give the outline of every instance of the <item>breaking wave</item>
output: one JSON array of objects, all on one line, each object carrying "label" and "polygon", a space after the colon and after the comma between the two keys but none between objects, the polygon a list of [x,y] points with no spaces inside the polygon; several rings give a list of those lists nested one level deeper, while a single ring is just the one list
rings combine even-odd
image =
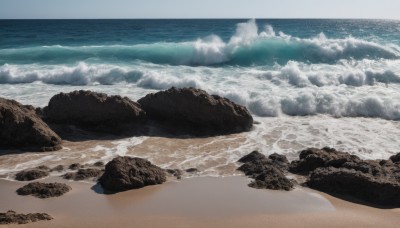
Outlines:
[{"label": "breaking wave", "polygon": [[84,46],[41,46],[12,49],[3,49],[0,54],[0,63],[26,63],[25,61],[56,64],[70,62],[75,62],[88,60],[114,62],[127,62],[137,60],[159,64],[201,66],[221,64],[241,66],[275,64],[273,63],[285,64],[289,61],[294,61],[310,63],[332,63],[344,59],[400,59],[400,48],[396,45],[385,45],[352,37],[341,39],[329,39],[322,33],[312,38],[303,38],[293,37],[282,32],[276,33],[270,25],[260,32],[254,19],[246,23],[241,23],[237,25],[236,33],[227,41],[223,41],[220,37],[213,35],[190,42],[172,43],[160,43],[128,45]]}]

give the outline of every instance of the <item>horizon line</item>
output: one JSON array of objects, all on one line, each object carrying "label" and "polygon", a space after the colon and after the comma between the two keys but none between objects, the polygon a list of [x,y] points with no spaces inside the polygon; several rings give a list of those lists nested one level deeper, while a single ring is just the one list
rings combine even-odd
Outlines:
[{"label": "horizon line", "polygon": [[262,20],[395,20],[399,22],[400,18],[337,18],[331,17],[333,18],[313,18],[299,17],[287,18],[281,17],[269,18],[241,17],[237,17],[215,18],[212,17],[208,18],[203,17],[183,18],[162,18],[164,17],[156,18],[158,17],[150,18],[102,18],[97,18],[0,18],[0,20],[247,20],[251,19]]}]

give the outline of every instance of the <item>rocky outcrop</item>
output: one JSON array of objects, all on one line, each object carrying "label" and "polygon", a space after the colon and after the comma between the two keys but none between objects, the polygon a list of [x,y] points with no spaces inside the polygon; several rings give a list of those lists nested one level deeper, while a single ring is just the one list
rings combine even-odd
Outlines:
[{"label": "rocky outcrop", "polygon": [[164,170],[154,165],[145,159],[128,157],[118,157],[113,159],[113,160],[106,164],[104,173],[99,180],[102,187],[108,190],[117,192],[122,191],[133,189],[141,188],[148,185],[153,185],[160,184],[166,181],[166,174]]},{"label": "rocky outcrop", "polygon": [[299,157],[301,159],[293,161],[290,165],[290,171],[294,173],[307,173],[321,167],[334,167],[338,168],[343,166],[343,165],[352,163],[355,164],[360,163],[361,159],[354,155],[344,152],[337,151],[332,148],[324,147],[326,148],[319,149],[315,148],[311,148],[301,151]]},{"label": "rocky outcrop", "polygon": [[88,168],[90,169],[79,169],[77,172],[73,173],[68,173],[62,176],[66,179],[78,181],[87,179],[91,179],[95,180],[104,172],[98,169],[94,169]]},{"label": "rocky outcrop", "polygon": [[47,107],[44,108],[43,112],[45,120],[52,123],[61,124],[74,125],[92,130],[96,130],[111,133],[119,133],[122,131],[129,130],[136,125],[144,123],[146,119],[146,114],[141,108],[139,104],[126,97],[116,96],[107,96],[106,94],[89,91],[81,91],[83,90],[66,93],[61,93],[52,97]]},{"label": "rocky outcrop", "polygon": [[50,174],[49,173],[47,170],[37,168],[35,169],[30,169],[21,171],[16,174],[15,179],[19,181],[30,181],[46,177]]},{"label": "rocky outcrop", "polygon": [[61,183],[46,183],[34,182],[26,185],[18,189],[17,192],[20,195],[32,195],[38,198],[43,198],[58,197],[63,195],[71,190],[71,187],[65,184]]},{"label": "rocky outcrop", "polygon": [[223,134],[247,131],[252,127],[253,119],[248,110],[244,107],[236,104],[225,98],[215,95],[210,95],[203,90],[191,88],[184,88],[180,89],[172,88],[171,89],[148,95],[137,101],[146,112],[150,118],[159,122],[166,123],[171,126],[196,134]]},{"label": "rocky outcrop", "polygon": [[11,148],[24,149],[38,151],[52,151],[61,149],[61,144],[62,142],[59,136],[49,128],[47,124],[42,121],[37,115],[34,110],[27,108],[16,101],[0,98],[0,148]]},{"label": "rocky outcrop", "polygon": [[288,162],[285,156],[277,154],[271,154],[268,158],[262,154],[257,151],[254,151],[249,154],[241,158],[238,162],[245,163],[237,169],[241,171],[247,176],[254,179],[249,185],[251,187],[261,189],[284,190],[288,191],[292,189],[294,185],[293,181],[287,178],[284,173],[287,169],[289,163]]},{"label": "rocky outcrop", "polygon": [[0,213],[0,224],[4,225],[11,224],[25,224],[33,222],[41,221],[46,220],[52,220],[53,218],[49,215],[45,213],[36,213],[22,214],[18,214],[14,211],[10,210],[5,213]]},{"label": "rocky outcrop", "polygon": [[306,184],[310,187],[318,190],[330,193],[336,193],[350,196],[367,201],[371,203],[382,205],[400,206],[400,186],[399,182],[377,176],[374,176],[370,174],[352,169],[340,168],[334,168],[330,167],[328,168],[321,168],[317,169],[311,173],[309,179]]}]

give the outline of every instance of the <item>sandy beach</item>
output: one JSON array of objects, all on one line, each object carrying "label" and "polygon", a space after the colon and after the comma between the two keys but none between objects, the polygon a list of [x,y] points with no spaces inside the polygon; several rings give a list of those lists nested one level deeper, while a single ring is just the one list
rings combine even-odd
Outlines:
[{"label": "sandy beach", "polygon": [[[23,225],[12,225],[8,227],[109,227],[113,226],[124,227],[378,227],[396,227],[400,220],[400,209],[381,209],[348,202],[307,188],[297,187],[294,191],[288,192],[268,190],[258,190],[247,187],[248,179],[240,176],[234,177],[196,177],[184,179],[180,181],[171,181],[165,184],[157,186],[152,186],[110,195],[104,195],[100,186],[90,182],[68,182],[73,190],[62,197],[41,200],[31,196],[19,196],[14,192],[25,183],[1,180],[0,189],[2,193],[0,199],[0,211],[14,210],[20,213],[39,212],[46,212],[53,216],[54,220]],[[66,182],[58,177],[52,177],[40,181],[45,182]]]}]

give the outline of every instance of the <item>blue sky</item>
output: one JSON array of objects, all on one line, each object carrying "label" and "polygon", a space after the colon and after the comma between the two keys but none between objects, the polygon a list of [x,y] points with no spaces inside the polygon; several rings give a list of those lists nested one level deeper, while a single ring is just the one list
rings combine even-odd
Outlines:
[{"label": "blue sky", "polygon": [[135,0],[0,0],[0,18],[4,19],[19,18],[107,18],[371,18],[400,19],[400,0],[141,0],[143,1]]}]

